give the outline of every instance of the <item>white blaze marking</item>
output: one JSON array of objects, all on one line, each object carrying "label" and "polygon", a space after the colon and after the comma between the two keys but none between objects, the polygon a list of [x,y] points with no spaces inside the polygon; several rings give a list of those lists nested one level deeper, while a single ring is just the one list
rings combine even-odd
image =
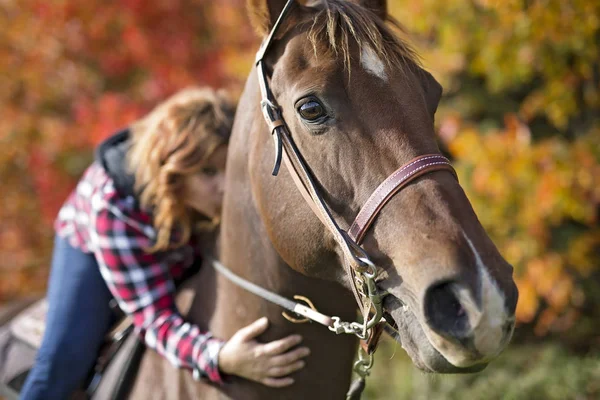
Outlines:
[{"label": "white blaze marking", "polygon": [[473,313],[479,316],[473,320],[469,320],[474,331],[474,344],[478,351],[484,356],[494,356],[502,349],[504,334],[503,327],[507,320],[507,316],[505,308],[505,300],[504,296],[490,275],[474,245],[464,232],[462,232],[474,255],[481,279],[481,309],[480,313]]},{"label": "white blaze marking", "polygon": [[361,57],[361,63],[365,70],[370,73],[383,80],[387,80],[387,75],[385,71],[385,65],[381,59],[377,55],[371,47],[366,46],[362,48]]}]

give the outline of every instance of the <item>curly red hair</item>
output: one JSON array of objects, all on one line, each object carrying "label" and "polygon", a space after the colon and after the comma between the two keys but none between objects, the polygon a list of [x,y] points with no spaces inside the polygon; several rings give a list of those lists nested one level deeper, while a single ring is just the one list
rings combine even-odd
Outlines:
[{"label": "curly red hair", "polygon": [[[135,177],[135,188],[139,196],[140,203],[143,208],[153,210],[153,224],[157,233],[155,244],[149,251],[158,251],[179,246],[189,241],[193,224],[192,212],[184,203],[183,181],[186,176],[197,173],[203,166],[206,161],[217,148],[228,143],[234,115],[234,104],[221,92],[206,88],[188,88],[177,93],[159,105],[155,109],[132,125],[132,146],[128,154],[128,167]],[[173,236],[177,231],[177,241]]]}]

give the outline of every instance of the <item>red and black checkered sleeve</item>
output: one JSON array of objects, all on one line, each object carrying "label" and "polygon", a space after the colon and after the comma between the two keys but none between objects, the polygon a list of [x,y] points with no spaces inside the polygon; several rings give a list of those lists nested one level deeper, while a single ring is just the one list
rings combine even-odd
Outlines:
[{"label": "red and black checkered sleeve", "polygon": [[153,229],[149,224],[137,223],[147,217],[136,209],[123,210],[124,207],[110,207],[106,206],[93,213],[90,231],[95,255],[98,261],[103,278],[123,311],[132,317],[136,328],[144,338],[148,346],[154,349],[177,367],[193,369],[195,378],[204,377],[216,383],[222,383],[217,360],[223,342],[215,338],[208,332],[203,332],[195,325],[183,320],[175,305],[175,287],[169,267],[174,255],[170,252],[147,253],[146,249],[152,246]]}]

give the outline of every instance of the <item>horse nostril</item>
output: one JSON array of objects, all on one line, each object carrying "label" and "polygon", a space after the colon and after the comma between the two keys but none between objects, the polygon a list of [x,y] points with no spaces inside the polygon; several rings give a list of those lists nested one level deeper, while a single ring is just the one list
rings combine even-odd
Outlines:
[{"label": "horse nostril", "polygon": [[425,317],[429,326],[435,331],[442,335],[458,339],[464,339],[470,336],[471,328],[467,312],[459,300],[456,294],[456,284],[452,282],[445,282],[440,284],[430,287],[426,293],[424,307]]}]

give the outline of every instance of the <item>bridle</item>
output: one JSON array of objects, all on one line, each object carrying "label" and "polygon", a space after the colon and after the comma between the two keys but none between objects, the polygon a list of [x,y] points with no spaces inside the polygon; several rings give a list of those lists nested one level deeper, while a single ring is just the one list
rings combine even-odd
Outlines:
[{"label": "bridle", "polygon": [[274,41],[277,33],[293,5],[295,0],[288,0],[268,35],[263,42],[256,56],[256,67],[261,95],[261,109],[272,136],[275,147],[275,161],[272,175],[277,176],[283,160],[298,189],[312,210],[334,237],[344,254],[344,267],[350,279],[352,291],[363,316],[363,322],[345,322],[336,317],[328,317],[311,308],[288,300],[237,277],[218,262],[213,262],[216,268],[241,286],[306,318],[323,324],[336,333],[345,333],[355,335],[367,344],[363,347],[366,357],[361,357],[355,365],[355,370],[363,380],[372,365],[372,356],[385,321],[383,317],[383,299],[385,295],[376,286],[377,268],[360,245],[368,230],[381,210],[396,193],[420,176],[435,171],[446,170],[457,176],[448,159],[439,154],[430,154],[419,156],[392,173],[370,196],[347,231],[341,229],[319,191],[309,170],[292,138],[285,122],[280,108],[270,89],[264,63],[264,58]]},{"label": "bridle", "polygon": [[[308,169],[297,147],[292,139],[279,107],[270,89],[264,63],[264,58],[273,42],[278,30],[294,4],[294,0],[288,0],[273,27],[256,54],[256,66],[262,99],[261,108],[275,144],[275,163],[272,175],[278,175],[282,157],[297,187],[316,215],[333,235],[343,251],[345,258],[345,268],[351,279],[352,290],[365,320],[359,330],[356,325],[340,327],[346,333],[353,333],[363,340],[367,338],[367,331],[377,324],[382,318],[382,297],[375,284],[376,268],[360,245],[366,233],[380,211],[395,194],[409,183],[418,177],[436,170],[448,170],[456,174],[448,159],[438,154],[423,155],[414,159],[394,172],[375,190],[362,208],[348,231],[342,230],[336,222],[323,198],[320,194]],[[368,312],[372,307],[376,313],[368,319]]]}]

